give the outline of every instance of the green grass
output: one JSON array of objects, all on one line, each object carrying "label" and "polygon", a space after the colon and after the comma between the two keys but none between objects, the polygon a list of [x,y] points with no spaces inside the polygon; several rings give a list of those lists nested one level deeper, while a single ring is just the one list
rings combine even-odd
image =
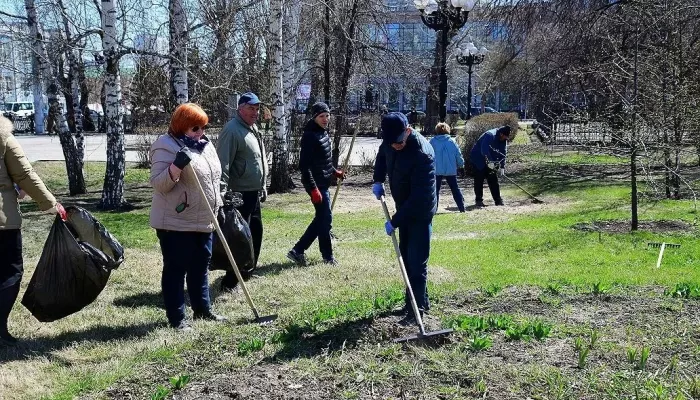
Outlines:
[{"label": "green grass", "polygon": [[528,161],[545,162],[567,165],[625,165],[629,164],[629,158],[603,154],[593,154],[582,152],[575,152],[548,153],[545,154],[541,153],[529,154],[523,158]]},{"label": "green grass", "polygon": [[[198,383],[218,374],[280,364],[297,374],[337,386],[334,397],[365,398],[369,386],[396,385],[392,391],[376,395],[381,398],[394,396],[400,386],[427,396],[438,392],[469,398],[507,385],[519,397],[553,396],[573,381],[596,390],[590,398],[610,390],[619,394],[630,393],[633,384],[609,378],[617,371],[631,368],[625,357],[625,341],[642,351],[646,333],[631,328],[618,334],[609,351],[620,361],[607,367],[600,384],[548,364],[500,364],[488,360],[494,353],[524,352],[539,363],[546,346],[570,349],[570,366],[585,372],[603,362],[594,349],[581,360],[564,338],[592,331],[590,325],[558,321],[552,315],[580,304],[566,300],[574,293],[593,302],[605,302],[607,294],[618,295],[627,287],[658,285],[668,290],[664,301],[688,302],[695,301],[700,281],[700,248],[695,227],[686,232],[601,234],[574,229],[577,224],[603,220],[629,219],[629,189],[621,182],[578,182],[554,187],[546,193],[546,205],[530,207],[518,190],[506,185],[503,196],[515,207],[492,207],[468,213],[439,213],[433,221],[429,286],[434,318],[458,330],[459,342],[440,348],[408,348],[387,344],[398,335],[394,323],[378,323],[403,302],[403,292],[390,239],[384,234],[381,208],[364,187],[352,193],[354,204],[334,214],[335,254],[342,266],[333,269],[321,263],[316,243],[307,253],[312,265],[298,269],[284,257],[314,216],[306,193],[272,195],[264,206],[265,236],[258,275],[248,283],[260,314],[279,313],[279,322],[267,328],[245,323],[252,315],[241,295],[221,295],[216,288],[221,272],[210,273],[214,311],[228,316],[233,323],[221,325],[197,321],[193,336],[180,335],[166,327],[160,297],[161,253],[148,220],[150,193],[147,187],[148,171],[130,168],[126,170],[128,197],[141,207],[128,212],[93,212],[126,248],[126,263],[112,273],[109,284],[95,302],[76,314],[50,324],[40,324],[16,303],[10,328],[29,343],[15,350],[0,350],[0,398],[68,399],[82,396],[103,398],[106,390],[127,387],[139,398],[150,398],[160,386],[171,391],[170,378],[185,376]],[[25,288],[38,258],[52,218],[29,212],[25,226]],[[680,220],[692,223],[696,218],[690,201],[641,202],[641,220]],[[94,202],[99,196],[104,164],[88,164],[85,169],[91,194],[74,199],[59,196],[60,202]],[[66,185],[61,163],[39,163],[34,166],[54,192],[65,193]],[[513,287],[538,288],[525,305],[535,303],[541,312],[533,314],[511,299]],[[681,243],[681,248],[667,249],[662,268],[655,269],[657,249],[646,249],[646,241]],[[662,354],[657,342],[643,365],[638,354],[632,367],[650,371]],[[639,326],[654,326],[653,338],[678,338],[665,326],[639,322]],[[679,359],[680,366],[697,365],[698,354]],[[451,299],[467,296],[469,301],[453,303]],[[700,371],[689,369],[691,376],[700,376]],[[591,294],[596,284],[601,296]],[[432,377],[426,383],[416,377]]]}]

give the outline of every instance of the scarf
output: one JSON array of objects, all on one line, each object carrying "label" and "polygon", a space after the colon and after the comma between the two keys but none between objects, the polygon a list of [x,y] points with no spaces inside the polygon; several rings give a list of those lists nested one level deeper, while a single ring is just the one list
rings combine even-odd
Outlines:
[{"label": "scarf", "polygon": [[205,137],[203,137],[199,140],[197,141],[185,135],[180,138],[185,146],[186,146],[191,149],[197,150],[197,151],[201,152],[209,142]]}]

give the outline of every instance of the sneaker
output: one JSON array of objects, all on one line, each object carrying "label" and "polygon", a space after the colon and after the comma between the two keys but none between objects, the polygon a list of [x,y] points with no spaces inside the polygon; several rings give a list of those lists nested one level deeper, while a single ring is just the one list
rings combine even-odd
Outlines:
[{"label": "sneaker", "polygon": [[331,259],[325,259],[324,258],[323,263],[326,264],[333,266],[337,266],[339,265],[338,261],[334,258],[329,258]]},{"label": "sneaker", "polygon": [[475,204],[476,207],[485,207],[485,203],[484,205],[483,201],[476,201]]},{"label": "sneaker", "polygon": [[217,315],[209,311],[209,312],[201,314],[196,313],[193,315],[193,319],[198,320],[203,320],[219,322],[224,322],[228,320],[227,318],[223,316]]},{"label": "sneaker", "polygon": [[495,203],[496,206],[504,206],[504,202],[501,200],[497,201]]},{"label": "sneaker", "polygon": [[173,326],[173,328],[179,331],[184,332],[189,332],[193,331],[193,329],[187,322],[183,320],[178,324]]},{"label": "sneaker", "polygon": [[304,254],[302,253],[298,253],[294,248],[287,253],[287,258],[294,262],[299,266],[306,266],[306,259]]}]

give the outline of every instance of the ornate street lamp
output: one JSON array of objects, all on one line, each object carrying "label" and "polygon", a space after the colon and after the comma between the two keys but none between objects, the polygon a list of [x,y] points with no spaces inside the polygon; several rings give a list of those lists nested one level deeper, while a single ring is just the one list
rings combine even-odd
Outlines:
[{"label": "ornate street lamp", "polygon": [[459,30],[467,22],[468,14],[474,7],[476,0],[414,0],[414,4],[421,13],[421,18],[424,24],[437,32],[441,32],[441,65],[439,89],[439,93],[440,109],[439,114],[440,122],[444,122],[446,117],[447,82],[446,65],[446,51],[448,44],[448,38],[449,32]]},{"label": "ornate street lamp", "polygon": [[468,104],[466,114],[466,118],[468,121],[471,117],[472,89],[472,80],[473,66],[482,63],[487,52],[486,47],[482,47],[478,50],[473,43],[469,42],[464,48],[457,49],[456,53],[456,57],[458,64],[468,66]]}]

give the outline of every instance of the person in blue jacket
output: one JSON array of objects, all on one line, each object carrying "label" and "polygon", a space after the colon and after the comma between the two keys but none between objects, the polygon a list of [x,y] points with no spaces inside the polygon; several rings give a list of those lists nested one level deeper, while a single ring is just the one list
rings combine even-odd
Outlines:
[{"label": "person in blue jacket", "polygon": [[[385,195],[383,184],[388,174],[390,188],[397,210],[391,219],[385,223],[385,229],[388,236],[398,229],[400,251],[406,267],[409,280],[420,312],[427,311],[429,307],[427,288],[427,273],[433,217],[437,207],[435,184],[435,156],[432,146],[423,136],[409,127],[406,116],[401,113],[393,112],[387,114],[381,121],[382,141],[375,161],[372,193],[379,199]],[[415,320],[407,291],[404,310],[407,314],[406,323]]]},{"label": "person in blue jacket", "polygon": [[474,169],[474,182],[475,204],[478,207],[483,207],[483,188],[484,180],[486,180],[490,191],[496,206],[503,206],[504,204],[500,194],[498,175],[505,176],[505,165],[507,150],[507,142],[511,133],[511,128],[507,125],[484,132],[479,138],[471,150],[469,157]]},{"label": "person in blue jacket", "polygon": [[450,188],[454,199],[460,212],[465,212],[464,200],[457,182],[457,169],[464,167],[464,160],[460,150],[455,140],[450,137],[450,126],[443,122],[436,124],[435,131],[436,136],[429,141],[435,151],[436,177],[436,197],[439,205],[439,195],[443,179],[446,180]]},{"label": "person in blue jacket", "polygon": [[325,103],[319,102],[313,105],[311,109],[312,117],[306,124],[300,145],[300,158],[299,163],[301,174],[301,180],[308,194],[315,209],[315,214],[314,218],[295,246],[288,252],[287,257],[302,267],[306,264],[305,252],[317,238],[324,263],[337,266],[337,262],[333,255],[331,238],[332,216],[329,189],[333,175],[339,179],[345,179],[345,173],[335,168],[332,163],[330,138],[327,131],[330,120],[330,109]]}]

